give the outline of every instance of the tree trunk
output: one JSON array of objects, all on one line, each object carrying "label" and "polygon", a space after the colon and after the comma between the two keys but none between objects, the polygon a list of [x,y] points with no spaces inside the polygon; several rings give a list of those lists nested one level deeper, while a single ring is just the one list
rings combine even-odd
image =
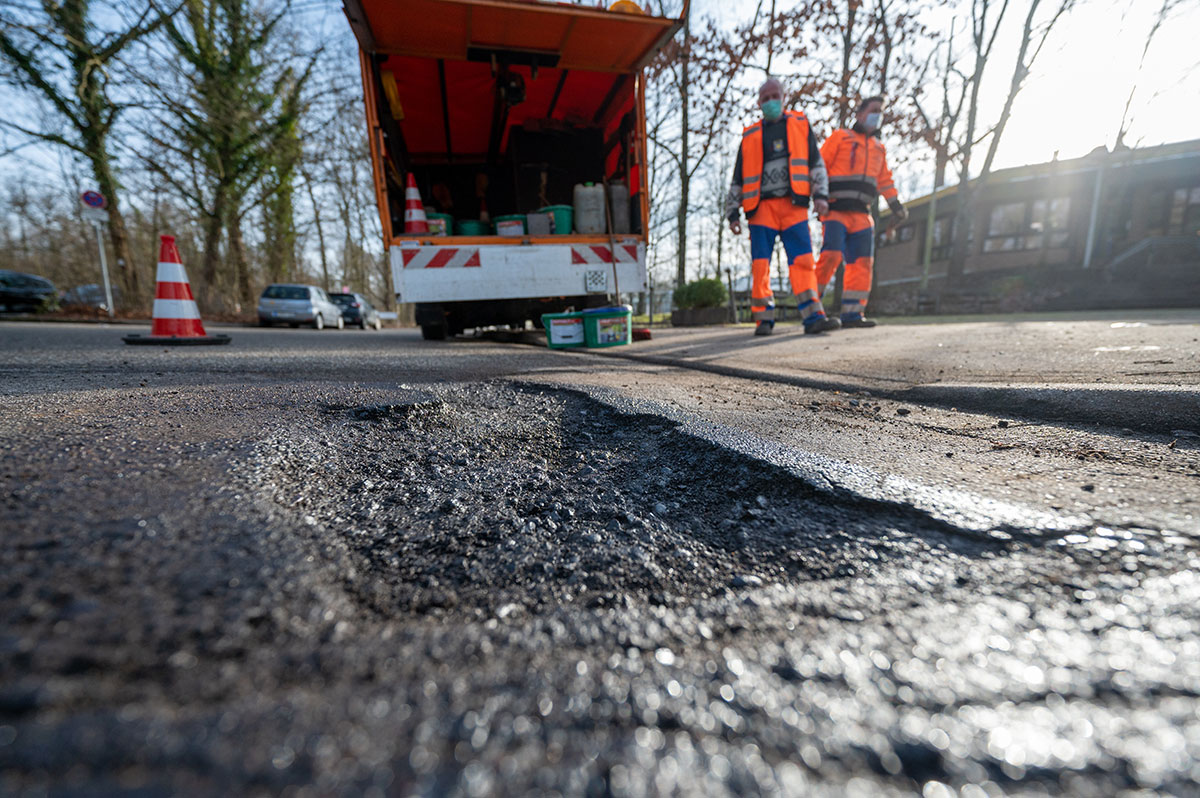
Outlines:
[{"label": "tree trunk", "polygon": [[844,128],[849,126],[851,103],[849,88],[851,77],[851,69],[850,62],[855,41],[854,32],[858,3],[852,0],[848,4],[846,25],[843,32],[842,43],[842,68],[839,80],[839,126]]},{"label": "tree trunk", "polygon": [[92,137],[95,142],[88,142],[89,159],[98,191],[108,199],[108,229],[116,260],[117,275],[127,304],[142,307],[147,299],[141,296],[141,282],[132,257],[128,233],[122,213],[116,185],[102,136],[85,136],[85,142]]},{"label": "tree trunk", "polygon": [[231,214],[227,227],[230,255],[233,264],[233,274],[236,302],[234,310],[241,313],[242,308],[250,306],[254,301],[254,294],[251,282],[249,266],[247,262],[240,218],[237,214]]},{"label": "tree trunk", "polygon": [[313,210],[314,220],[318,238],[323,285],[327,286],[329,282],[329,275],[325,239],[323,231],[323,226],[320,208],[316,200],[311,179],[306,173],[302,173]]},{"label": "tree trunk", "polygon": [[201,269],[202,291],[208,304],[214,305],[219,295],[218,276],[220,262],[220,240],[223,227],[226,200],[225,191],[219,187],[214,199],[212,212],[204,219],[204,254]]},{"label": "tree trunk", "polygon": [[974,200],[970,178],[970,172],[973,144],[978,117],[978,101],[987,55],[981,50],[983,35],[977,30],[975,34],[976,57],[974,70],[970,79],[971,83],[967,122],[960,154],[961,160],[960,177],[956,194],[957,202],[952,230],[952,242],[951,255],[947,270],[948,282],[961,278],[965,271],[965,261],[969,254],[969,239],[972,216],[974,211]]},{"label": "tree trunk", "polygon": [[773,60],[774,50],[774,32],[776,9],[776,0],[772,0],[769,15],[767,41],[766,45],[767,49],[767,55],[765,67],[765,71],[768,77],[770,77]]},{"label": "tree trunk", "polygon": [[687,232],[687,214],[690,200],[689,191],[690,186],[689,153],[689,112],[690,92],[689,78],[690,40],[690,10],[685,21],[681,67],[680,95],[681,101],[681,129],[679,165],[680,185],[679,205],[677,213],[677,263],[676,286],[681,288],[686,282]]}]

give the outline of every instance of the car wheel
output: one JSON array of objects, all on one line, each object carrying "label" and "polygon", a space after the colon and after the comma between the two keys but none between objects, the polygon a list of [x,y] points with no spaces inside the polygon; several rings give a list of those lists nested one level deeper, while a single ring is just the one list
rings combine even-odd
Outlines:
[{"label": "car wheel", "polygon": [[339,315],[336,322],[336,329],[340,330],[344,329],[344,325],[345,326],[343,317]]},{"label": "car wheel", "polygon": [[325,325],[323,317],[319,312],[315,317],[313,322],[313,326],[315,330],[320,330],[324,329]]},{"label": "car wheel", "polygon": [[424,340],[445,340],[448,332],[446,324],[443,323],[439,324],[433,324],[421,325],[422,336]]},{"label": "car wheel", "polygon": [[360,320],[359,325],[360,329],[364,330],[368,329],[368,324],[365,317]]},{"label": "car wheel", "polygon": [[374,323],[373,326],[376,331],[380,331],[382,328],[382,324],[381,320],[377,318]]},{"label": "car wheel", "polygon": [[272,327],[272,322],[266,319],[259,319],[259,326],[264,327]]}]

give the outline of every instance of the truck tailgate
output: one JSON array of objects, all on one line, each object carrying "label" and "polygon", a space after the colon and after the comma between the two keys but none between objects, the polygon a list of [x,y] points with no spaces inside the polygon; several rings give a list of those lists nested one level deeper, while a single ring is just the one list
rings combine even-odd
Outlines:
[{"label": "truck tailgate", "polygon": [[390,249],[391,264],[397,299],[402,302],[447,302],[492,299],[536,298],[645,291],[646,287],[645,244],[638,241],[617,239],[615,249],[606,244],[572,244],[425,246],[401,244]]}]

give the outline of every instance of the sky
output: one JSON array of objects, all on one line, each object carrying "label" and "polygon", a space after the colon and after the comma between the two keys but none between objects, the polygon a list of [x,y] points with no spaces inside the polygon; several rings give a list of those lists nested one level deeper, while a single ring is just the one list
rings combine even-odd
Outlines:
[{"label": "sky", "polygon": [[1138,85],[1131,108],[1133,123],[1125,143],[1133,147],[1200,138],[1200,51],[1194,45],[1200,29],[1200,2],[1193,2],[1159,30],[1140,74],[1137,68],[1144,42],[1160,4],[1159,0],[1090,0],[1074,11],[1051,36],[1014,108],[1013,120],[998,153],[998,166],[1009,166],[1050,160],[1058,150],[1060,159],[1082,156],[1101,145],[1112,147],[1119,129],[1123,108],[1132,86]]}]

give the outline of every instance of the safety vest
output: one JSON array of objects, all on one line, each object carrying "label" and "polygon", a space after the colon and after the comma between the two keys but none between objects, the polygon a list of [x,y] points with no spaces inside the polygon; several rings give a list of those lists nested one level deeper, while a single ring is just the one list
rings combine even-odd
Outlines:
[{"label": "safety vest", "polygon": [[840,201],[846,201],[856,206],[861,203],[868,210],[880,194],[890,201],[898,196],[886,158],[886,151],[883,144],[875,137],[847,129],[834,131],[822,147],[822,154],[829,176],[831,205],[836,208]]},{"label": "safety vest", "polygon": [[[809,140],[809,124],[804,114],[797,111],[785,111],[787,145],[789,156],[789,186],[793,197],[808,197],[810,193],[809,162],[808,144]],[[741,148],[742,164],[742,207],[747,219],[757,208],[761,198],[761,186],[764,159],[763,148],[762,120],[744,129]]]}]

